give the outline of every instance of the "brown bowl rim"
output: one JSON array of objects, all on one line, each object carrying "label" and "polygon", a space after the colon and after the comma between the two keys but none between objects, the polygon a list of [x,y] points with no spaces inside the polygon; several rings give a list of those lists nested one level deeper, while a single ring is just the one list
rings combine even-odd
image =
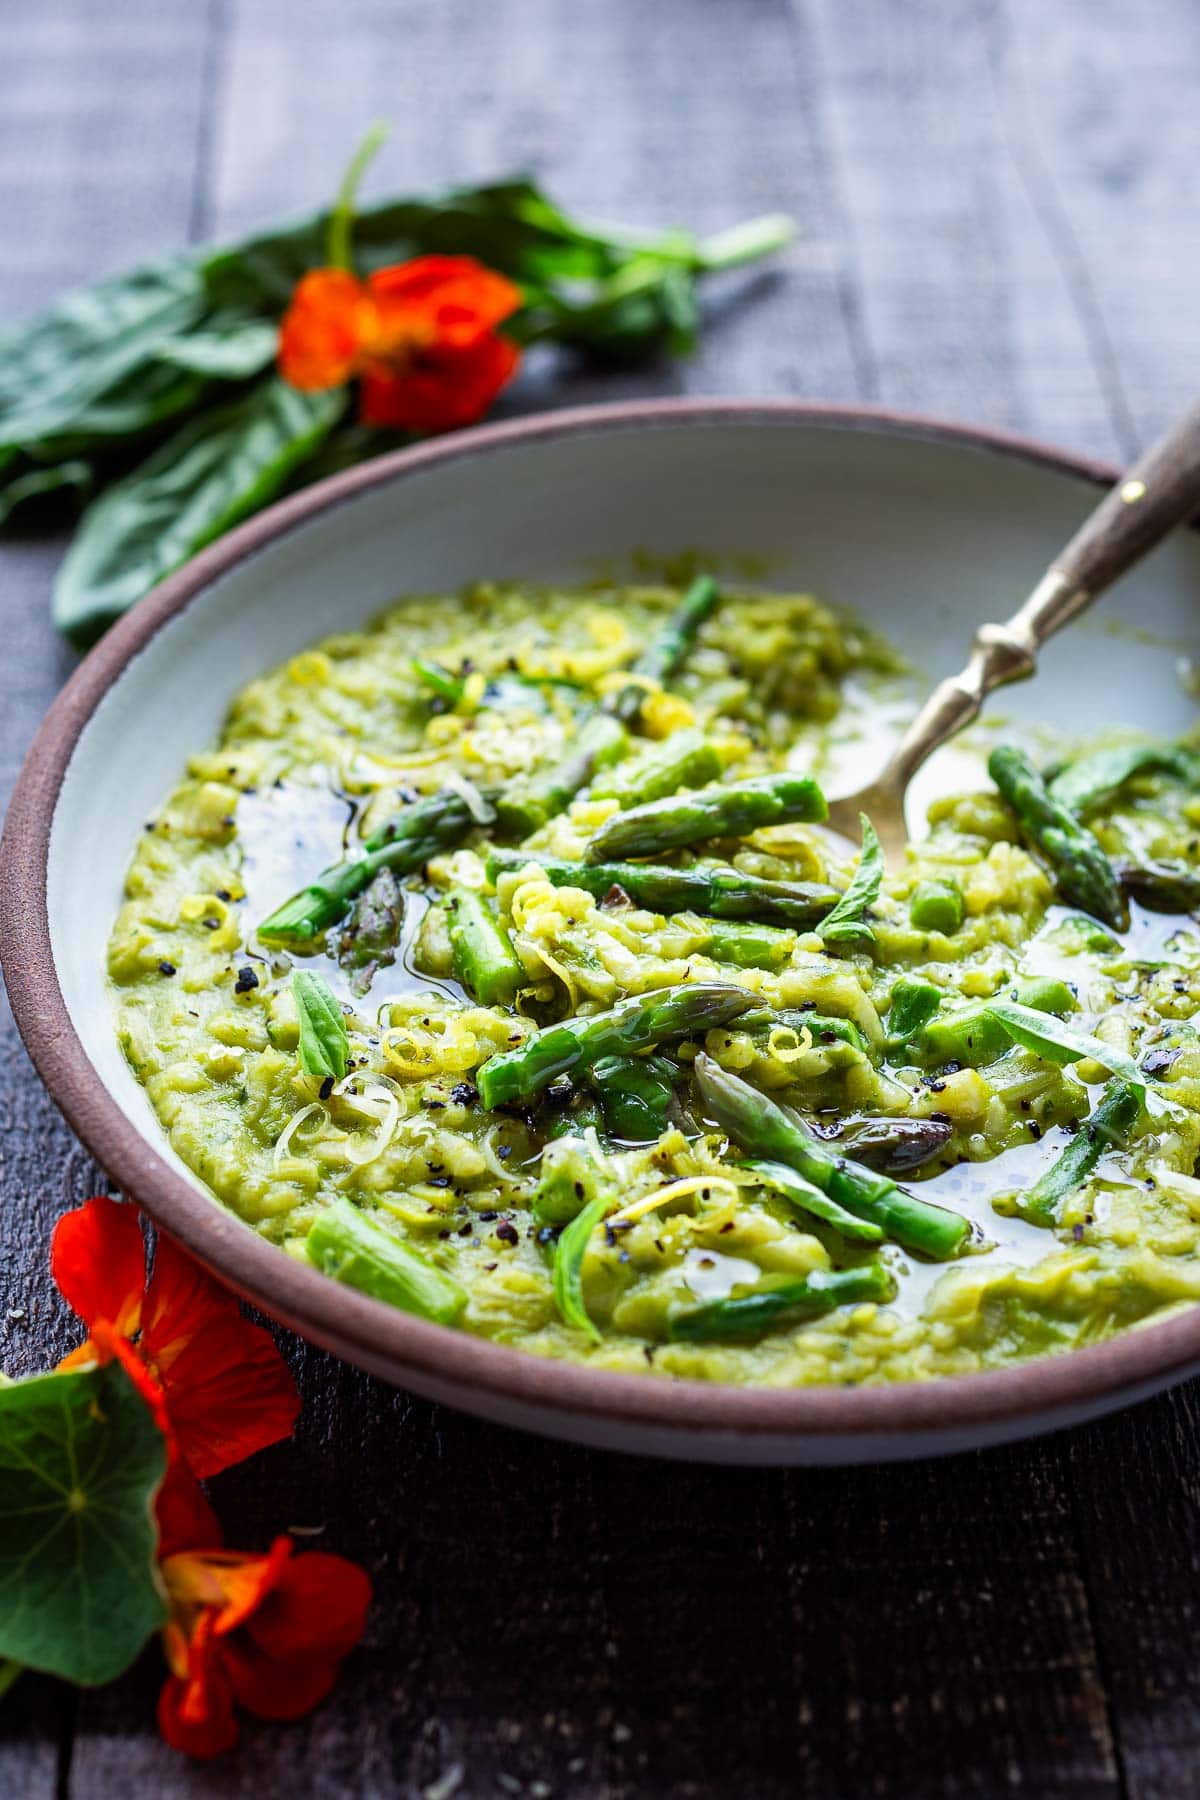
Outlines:
[{"label": "brown bowl rim", "polygon": [[800,1439],[976,1440],[1115,1405],[1124,1396],[1182,1379],[1200,1363],[1200,1307],[1102,1344],[998,1371],[881,1386],[760,1389],[616,1373],[541,1357],[420,1321],[343,1287],[285,1256],[196,1189],[162,1158],[124,1113],[90,1062],[65,1007],[51,952],[47,897],[47,858],[58,795],[78,738],[103,695],[153,636],[224,573],[316,515],[374,487],[515,445],[660,426],[794,425],[915,437],[1012,457],[1096,484],[1112,484],[1119,472],[1111,466],[1004,430],[867,407],[775,400],[713,400],[692,398],[586,406],[473,429],[379,457],[277,503],[195,557],[118,622],[80,664],[50,707],[18,775],[0,844],[0,958],[19,1031],[46,1086],[80,1139],[120,1188],[229,1286],[296,1331],[402,1386],[452,1393],[457,1404],[517,1413],[570,1435],[571,1421],[668,1434],[726,1435],[767,1445]]}]

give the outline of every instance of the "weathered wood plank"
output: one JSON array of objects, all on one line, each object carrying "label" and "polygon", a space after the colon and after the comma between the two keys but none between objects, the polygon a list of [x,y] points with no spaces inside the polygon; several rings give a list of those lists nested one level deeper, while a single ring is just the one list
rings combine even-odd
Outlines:
[{"label": "weathered wood plank", "polygon": [[[1004,424],[1084,446],[1097,455],[1118,449],[1121,412],[1079,310],[1076,265],[1063,255],[1057,216],[1047,218],[1040,161],[1023,137],[1029,120],[1012,72],[1012,46],[1001,9],[969,0],[924,0],[902,7],[877,7],[868,0],[795,0],[798,17],[813,20],[812,41],[824,75],[823,102],[863,295],[864,325],[879,372],[879,398],[892,404]],[[1074,4],[1054,10],[1061,36],[1071,42],[1094,35],[1093,11]]]},{"label": "weathered wood plank", "polygon": [[[898,9],[849,0],[750,0],[736,8],[605,0],[378,5],[376,0],[241,0],[225,13],[144,0],[108,14],[75,1],[27,13],[6,34],[7,107],[0,121],[0,311],[15,313],[72,281],[198,232],[228,232],[324,196],[366,120],[391,117],[396,133],[374,181],[417,188],[528,166],[570,205],[614,218],[715,228],[756,210],[792,210],[806,234],[776,275],[732,280],[709,334],[695,363],[622,374],[532,370],[514,406],[665,390],[837,394],[1003,421],[1106,452],[1128,434],[1164,422],[1195,339],[1196,246],[1180,228],[1195,200],[1195,22],[1186,0],[1150,0],[1134,19],[1110,0],[1066,0],[1057,8],[933,0]],[[209,1767],[181,1763],[153,1735],[156,1652],[125,1682],[83,1701],[71,1793],[383,1795],[759,1796],[1178,1795],[1194,1777],[1197,1728],[1195,1390],[1062,1440],[904,1470],[791,1474],[679,1469],[604,1457],[508,1435],[406,1398],[293,1343],[307,1408],[300,1436],[216,1484],[231,1535],[258,1545],[289,1524],[325,1526],[318,1542],[366,1561],[378,1585],[370,1636],[330,1703],[298,1727],[249,1726],[238,1758]],[[59,1354],[72,1335],[44,1275],[51,1219],[97,1181],[22,1061],[5,1014],[0,1099],[1,1279],[6,1367],[30,1368]],[[0,617],[6,652],[0,771],[4,783],[68,663],[43,617],[54,547],[5,548]],[[54,1791],[61,1698],[48,1683],[0,1716],[0,1788],[36,1796]]]},{"label": "weathered wood plank", "polygon": [[[0,320],[16,319],[65,288],[158,251],[186,234],[192,205],[196,142],[202,111],[207,4],[180,9],[163,0],[129,0],[119,7],[95,8],[85,0],[61,0],[53,7],[9,8],[4,19],[4,103],[0,113]],[[46,1257],[50,1229],[59,1212],[104,1182],[49,1103],[18,1042],[6,1000],[0,999],[0,1182],[4,1223],[0,1238],[0,1362],[9,1373],[25,1373],[52,1363],[78,1336],[48,1280]],[[30,542],[0,548],[0,644],[4,703],[0,711],[0,802],[5,799],[33,731],[73,660],[51,631],[47,616],[50,577],[61,546]],[[0,1707],[0,1793],[29,1800],[64,1792],[75,1696],[53,1684],[25,1676]]]},{"label": "weathered wood plank", "polygon": [[[1193,221],[1200,196],[1200,121],[1190,100],[1200,79],[1200,20],[1188,0],[1148,0],[1133,17],[1110,0],[1089,7],[1086,31],[1073,8],[1049,9],[1014,0],[999,55],[1011,131],[1026,133],[1027,181],[1036,193],[1093,345],[1092,362],[1110,365],[1109,387],[1120,440],[1147,442],[1177,413],[1193,391],[1200,362],[1200,324],[1194,303],[1198,239]],[[1079,1546],[1126,1788],[1132,1800],[1170,1800],[1195,1788],[1200,1746],[1200,1534],[1197,1447],[1200,1443],[1200,1395],[1191,1383],[1173,1394],[1072,1437],[1069,1447]]]}]

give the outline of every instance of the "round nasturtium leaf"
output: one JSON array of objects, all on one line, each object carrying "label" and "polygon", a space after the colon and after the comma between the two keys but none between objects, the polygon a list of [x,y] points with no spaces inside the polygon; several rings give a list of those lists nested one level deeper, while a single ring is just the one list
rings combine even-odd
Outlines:
[{"label": "round nasturtium leaf", "polygon": [[0,1656],[86,1686],[108,1683],[129,1666],[166,1613],[157,1575],[153,1500],[166,1468],[166,1442],[123,1366],[115,1362],[77,1372],[53,1373],[0,1386]]}]

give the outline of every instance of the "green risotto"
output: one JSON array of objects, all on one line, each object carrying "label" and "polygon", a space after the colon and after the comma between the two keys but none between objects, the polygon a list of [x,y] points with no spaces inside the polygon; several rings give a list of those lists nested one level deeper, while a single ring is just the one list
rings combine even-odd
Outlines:
[{"label": "green risotto", "polygon": [[741,592],[702,578],[690,584],[565,592],[490,586],[400,602],[370,630],[331,638],[243,688],[217,745],[199,754],[140,839],[107,953],[121,1045],[175,1150],[226,1206],[284,1252],[413,1314],[534,1352],[610,1369],[775,1386],[909,1379],[984,1369],[1092,1342],[1200,1299],[1200,748],[1119,738],[1049,762],[995,740],[982,790],[936,803],[927,837],[887,868],[868,820],[854,846],[827,829],[825,788],[852,786],[906,705],[904,673],[884,644],[808,596]]}]

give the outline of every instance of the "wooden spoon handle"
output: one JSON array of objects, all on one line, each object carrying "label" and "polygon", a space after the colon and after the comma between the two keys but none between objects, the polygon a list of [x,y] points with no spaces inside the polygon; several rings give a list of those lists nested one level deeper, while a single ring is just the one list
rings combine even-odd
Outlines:
[{"label": "wooden spoon handle", "polygon": [[961,673],[940,683],[908,728],[881,778],[881,784],[902,789],[933,751],[976,717],[986,696],[999,686],[1034,674],[1038,649],[1174,528],[1200,514],[1200,401],[1159,439],[1097,506],[1049,568],[1021,608],[1004,624],[984,624],[976,635],[968,664]]},{"label": "wooden spoon handle", "polygon": [[1198,401],[1145,453],[1095,509],[1051,566],[1076,590],[1082,590],[1089,600],[1102,592],[1175,527],[1200,514],[1200,405]]}]

